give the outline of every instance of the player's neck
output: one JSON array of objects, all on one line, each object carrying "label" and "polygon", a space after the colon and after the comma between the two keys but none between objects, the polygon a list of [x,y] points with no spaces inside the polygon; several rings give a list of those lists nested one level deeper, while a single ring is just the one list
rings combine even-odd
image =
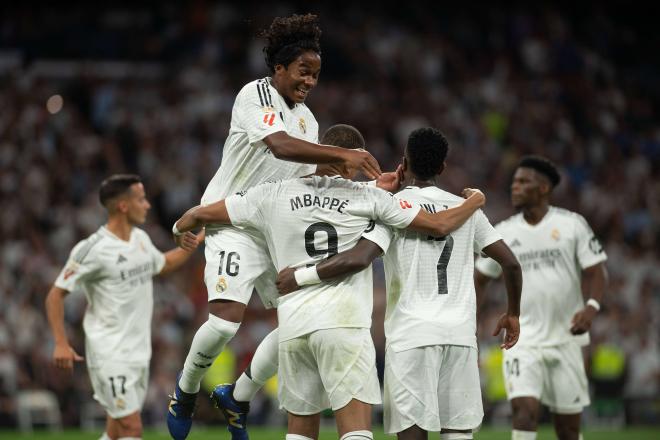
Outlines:
[{"label": "player's neck", "polygon": [[527,207],[523,208],[522,212],[524,218],[526,222],[532,225],[535,225],[541,222],[547,213],[549,209],[549,203],[540,203],[542,204]]},{"label": "player's neck", "polygon": [[277,80],[277,79],[274,75],[271,79],[271,83],[272,85],[278,93],[284,100],[289,108],[292,108],[296,105],[293,101],[286,97],[286,96],[282,91],[282,87]]},{"label": "player's neck", "polygon": [[125,241],[129,241],[131,233],[133,227],[128,221],[125,216],[110,216],[106,225],[106,227],[109,231],[120,239]]},{"label": "player's neck", "polygon": [[427,180],[423,180],[411,175],[409,176],[405,176],[402,187],[410,186],[414,186],[422,188],[432,186],[437,186],[435,179]]}]

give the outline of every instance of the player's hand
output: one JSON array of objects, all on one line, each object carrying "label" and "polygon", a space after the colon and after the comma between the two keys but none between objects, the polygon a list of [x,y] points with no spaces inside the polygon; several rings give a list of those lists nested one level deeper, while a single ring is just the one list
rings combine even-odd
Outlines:
[{"label": "player's hand", "polygon": [[175,241],[178,246],[187,251],[190,252],[194,251],[198,246],[200,242],[198,240],[196,235],[189,231],[174,236]]},{"label": "player's hand", "polygon": [[480,207],[484,206],[486,202],[486,198],[482,191],[478,189],[474,188],[465,188],[460,194],[465,198],[474,201]]},{"label": "player's hand", "polygon": [[281,295],[285,295],[301,288],[297,283],[294,274],[296,268],[287,267],[278,273],[276,280],[276,286],[280,294]]},{"label": "player's hand", "polygon": [[576,313],[573,318],[571,322],[572,325],[570,329],[571,334],[576,335],[580,335],[588,332],[591,326],[593,319],[597,312],[593,307],[586,306],[583,310]]},{"label": "player's hand", "polygon": [[381,170],[377,161],[370,153],[363,149],[343,149],[343,165],[347,167],[349,170],[353,169],[362,171],[365,176],[369,179],[377,179],[381,174]]},{"label": "player's hand", "polygon": [[400,187],[403,180],[403,168],[400,164],[394,172],[389,172],[381,174],[376,181],[376,186],[386,191],[393,193],[398,191]]},{"label": "player's hand", "polygon": [[71,346],[67,344],[61,345],[56,345],[54,349],[53,356],[53,360],[56,367],[63,370],[72,371],[74,362],[80,362],[84,360],[84,358],[75,352],[75,351]]},{"label": "player's hand", "polygon": [[196,234],[196,238],[198,246],[204,243],[205,239],[205,228],[203,228]]},{"label": "player's hand", "polygon": [[493,336],[498,336],[504,328],[505,332],[503,342],[500,346],[503,349],[510,349],[517,343],[520,333],[519,317],[503,313],[498,320],[497,325],[493,333]]}]

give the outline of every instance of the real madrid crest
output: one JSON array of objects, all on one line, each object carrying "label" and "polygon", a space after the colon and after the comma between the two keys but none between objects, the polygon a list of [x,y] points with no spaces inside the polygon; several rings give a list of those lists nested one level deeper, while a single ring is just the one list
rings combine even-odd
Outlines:
[{"label": "real madrid crest", "polygon": [[227,288],[227,284],[226,280],[222,275],[221,278],[220,276],[216,285],[216,291],[219,293],[223,293]]},{"label": "real madrid crest", "polygon": [[302,133],[305,134],[306,132],[306,124],[304,118],[300,118],[299,121],[299,127]]},{"label": "real madrid crest", "polygon": [[558,229],[554,228],[551,233],[551,238],[556,241],[558,241],[560,238],[560,234]]}]

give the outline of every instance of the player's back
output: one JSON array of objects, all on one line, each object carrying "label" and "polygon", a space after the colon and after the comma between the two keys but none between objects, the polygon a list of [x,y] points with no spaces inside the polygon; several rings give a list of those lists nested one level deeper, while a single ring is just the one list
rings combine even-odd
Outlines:
[{"label": "player's back", "polygon": [[311,174],[315,171],[315,165],[302,164],[279,159],[274,156],[262,140],[269,135],[279,131],[284,131],[291,136],[312,142],[318,142],[318,124],[310,110],[303,104],[296,104],[291,109],[271,84],[269,77],[247,83],[237,95],[233,108],[229,133],[224,145],[221,165],[207,187],[202,198],[202,204],[208,204],[222,199],[231,194],[245,190],[266,181],[284,179]]},{"label": "player's back", "polygon": [[[394,239],[384,259],[388,300],[387,301],[385,328],[388,346],[392,346],[396,351],[427,345],[446,344],[476,346],[476,303],[473,279],[474,253],[498,240],[499,236],[481,211],[477,211],[464,225],[445,237],[438,238],[410,231],[401,230],[394,233]],[[462,198],[433,186],[424,188],[408,187],[396,195],[404,203],[421,205],[426,211],[433,213],[458,205],[462,202]]]},{"label": "player's back", "polygon": [[[287,267],[302,267],[319,262],[335,254],[352,248],[369,225],[375,199],[379,197],[392,198],[383,191],[339,178],[315,177],[295,179],[259,186],[241,196],[236,196],[227,200],[227,207],[233,224],[255,227],[264,235],[277,270],[281,270]],[[286,340],[323,328],[348,327],[367,328],[371,327],[372,295],[372,277],[369,269],[338,280],[331,280],[318,285],[308,286],[281,298],[278,310],[280,321],[280,340]]]}]

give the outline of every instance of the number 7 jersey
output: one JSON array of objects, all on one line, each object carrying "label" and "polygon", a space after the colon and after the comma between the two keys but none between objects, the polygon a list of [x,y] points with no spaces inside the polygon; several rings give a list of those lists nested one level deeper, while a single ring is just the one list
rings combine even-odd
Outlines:
[{"label": "number 7 jersey", "polygon": [[[473,278],[474,254],[502,238],[481,211],[477,211],[467,222],[446,237],[438,238],[410,231],[402,230],[392,232],[393,240],[384,258],[387,292],[387,304],[385,320],[386,344],[397,352],[423,346],[448,344],[476,347],[476,297]],[[422,188],[409,186],[396,195],[402,202],[420,206],[427,211],[433,213],[459,205],[464,199],[433,186]]]}]

